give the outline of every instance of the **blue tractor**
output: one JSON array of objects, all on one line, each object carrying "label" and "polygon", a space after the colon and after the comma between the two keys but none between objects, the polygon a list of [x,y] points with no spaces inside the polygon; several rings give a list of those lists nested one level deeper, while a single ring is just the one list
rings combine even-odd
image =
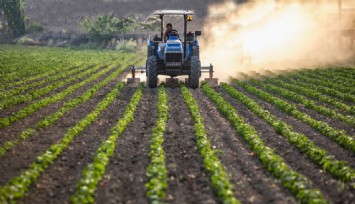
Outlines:
[{"label": "blue tractor", "polygon": [[[172,78],[177,76],[188,75],[188,83],[191,88],[195,89],[199,87],[199,79],[201,76],[201,64],[199,56],[199,45],[197,37],[201,35],[201,31],[196,31],[193,33],[187,31],[187,24],[189,20],[190,22],[195,12],[188,10],[160,10],[154,12],[154,15],[158,15],[161,20],[161,32],[160,36],[157,35],[149,37],[147,45],[147,56],[146,67],[147,85],[151,88],[157,87],[158,81],[158,75],[166,75]],[[164,37],[163,29],[165,15],[182,16],[184,21],[183,40],[180,40],[179,35],[173,32],[165,42]]]}]

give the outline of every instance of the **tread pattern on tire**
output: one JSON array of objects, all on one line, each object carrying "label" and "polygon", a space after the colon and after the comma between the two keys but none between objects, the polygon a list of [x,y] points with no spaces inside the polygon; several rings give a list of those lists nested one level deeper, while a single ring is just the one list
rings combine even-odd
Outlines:
[{"label": "tread pattern on tire", "polygon": [[157,65],[155,56],[150,56],[147,61],[147,68],[148,76],[147,80],[149,88],[153,88],[157,87]]},{"label": "tread pattern on tire", "polygon": [[191,59],[191,69],[189,77],[189,84],[190,88],[191,88],[195,89],[199,87],[199,81],[201,69],[200,61],[198,57],[196,56],[192,56]]}]

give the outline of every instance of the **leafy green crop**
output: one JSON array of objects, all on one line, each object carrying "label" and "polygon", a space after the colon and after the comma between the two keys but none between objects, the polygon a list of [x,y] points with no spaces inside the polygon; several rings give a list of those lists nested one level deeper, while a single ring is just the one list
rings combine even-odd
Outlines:
[{"label": "leafy green crop", "polygon": [[[11,141],[7,141],[4,145],[0,146],[0,157],[14,146],[19,143],[23,140],[35,134],[38,128],[42,129],[48,127],[54,123],[66,113],[70,110],[76,107],[80,104],[88,100],[94,96],[101,88],[119,76],[122,72],[122,71],[126,69],[126,64],[132,59],[127,57],[127,60],[123,61],[121,67],[113,72],[112,74],[102,81],[96,84],[86,91],[81,95],[69,101],[65,102],[61,108],[54,113],[47,116],[36,124],[36,128],[28,128],[22,131],[20,138]],[[122,82],[122,88],[125,82]]]},{"label": "leafy green crop", "polygon": [[219,109],[229,120],[232,125],[236,130],[243,138],[256,155],[258,156],[262,163],[269,172],[275,177],[280,180],[285,187],[290,190],[292,194],[296,196],[297,200],[302,203],[329,203],[318,189],[313,189],[310,181],[306,178],[297,172],[291,169],[283,160],[280,156],[274,153],[274,150],[266,146],[254,128],[248,124],[244,122],[242,117],[240,117],[234,107],[226,101],[220,95],[207,85],[203,83],[202,88],[203,92],[216,104]]},{"label": "leafy green crop", "polygon": [[355,152],[355,139],[347,134],[342,130],[338,130],[328,125],[327,123],[320,121],[314,119],[305,113],[298,110],[294,104],[291,104],[272,95],[260,89],[254,87],[246,83],[238,81],[239,80],[234,80],[235,83],[243,87],[247,91],[257,96],[261,99],[266,101],[274,105],[281,110],[286,113],[308,124],[315,129],[319,131],[323,135],[328,137],[339,144],[345,148]]},{"label": "leafy green crop", "polygon": [[84,50],[77,51],[72,49],[66,48],[40,47],[5,45],[0,45],[1,54],[0,57],[0,90],[7,90],[32,83],[35,81],[44,80],[48,77],[72,68],[84,66],[85,67],[95,64],[103,64],[118,59],[124,60],[126,54],[125,53],[121,59],[122,52],[104,50],[106,51]]},{"label": "leafy green crop", "polygon": [[35,102],[20,110],[14,113],[13,115],[6,117],[0,119],[0,128],[2,128],[6,127],[19,120],[25,117],[50,104],[60,100],[62,99],[69,94],[74,92],[74,91],[90,82],[95,80],[102,75],[114,69],[115,69],[116,65],[110,65],[104,69],[92,75],[84,80],[72,85],[68,87],[64,90],[63,91],[51,96],[47,97]]},{"label": "leafy green crop", "polygon": [[[309,109],[311,109],[323,115],[328,116],[336,120],[339,120],[344,122],[353,127],[355,127],[355,120],[352,116],[348,116],[338,113],[332,109],[319,105],[318,105],[313,101],[309,100],[305,97],[301,96],[297,93],[289,91],[285,89],[270,84],[264,83],[261,81],[256,80],[252,78],[250,78],[248,82],[252,84],[260,86],[273,93],[281,96],[297,103],[301,103],[305,107]],[[269,79],[266,81],[273,81],[273,79]]]},{"label": "leafy green crop", "polygon": [[83,171],[82,176],[80,180],[77,185],[76,192],[70,197],[71,203],[94,203],[94,193],[97,187],[97,186],[105,172],[105,169],[108,163],[110,158],[113,154],[115,149],[115,144],[117,139],[122,133],[128,125],[129,123],[133,121],[136,108],[141,98],[142,94],[142,84],[140,84],[137,89],[130,101],[123,115],[116,125],[111,129],[111,133],[107,140],[103,141],[100,147],[96,151],[93,162],[88,165]]},{"label": "leafy green crop", "polygon": [[103,66],[108,66],[106,65],[98,65],[88,69],[81,69],[82,72],[81,72],[76,75],[72,75],[65,79],[56,82],[41,88],[37,89],[34,90],[29,93],[18,95],[8,97],[3,100],[0,101],[0,110],[11,108],[21,103],[27,102],[39,98],[44,95],[49,93],[53,90],[60,88],[73,81],[78,80],[84,78],[86,78],[92,74],[103,68]]},{"label": "leafy green crop", "polygon": [[98,117],[102,110],[104,110],[110,103],[114,101],[115,97],[119,94],[121,88],[121,84],[118,84],[111,92],[107,94],[103,100],[99,102],[93,111],[71,128],[69,128],[67,132],[61,140],[54,144],[41,155],[37,157],[30,167],[22,172],[19,176],[12,179],[4,186],[0,188],[0,203],[13,203],[17,200],[23,197],[27,191],[29,187],[53,162],[68,146],[71,141],[89,125]]},{"label": "leafy green crop", "polygon": [[[320,91],[326,94],[331,89],[321,87],[317,87],[317,86],[296,81],[288,77],[282,76],[280,76],[272,80],[267,81],[273,84],[298,93],[305,96],[330,104],[348,113],[355,114],[355,108],[352,106],[350,106],[328,96],[320,93]],[[328,95],[332,95],[335,97],[344,98],[344,100],[346,100],[344,94],[338,95],[340,94],[330,94]]]},{"label": "leafy green crop", "polygon": [[[328,95],[330,95],[341,99],[344,101],[348,101],[355,102],[355,96],[353,95],[355,92],[354,90],[350,90],[349,88],[342,87],[336,84],[330,82],[313,79],[309,77],[302,76],[298,74],[293,74],[293,75],[289,77],[294,79],[292,80],[297,80],[302,82],[302,84],[306,84],[306,85],[314,87],[314,89],[322,92]],[[313,84],[317,84],[317,86],[315,85]]]},{"label": "leafy green crop", "polygon": [[313,142],[304,135],[300,133],[294,132],[292,127],[286,123],[278,119],[267,111],[261,106],[253,100],[244,94],[239,92],[230,85],[223,83],[222,88],[228,92],[232,96],[241,102],[246,106],[254,113],[261,118],[274,127],[276,131],[288,139],[290,143],[294,144],[298,149],[299,151],[304,153],[316,164],[320,166],[327,172],[331,174],[339,179],[343,182],[355,182],[355,170],[348,165],[344,162],[337,160],[333,159],[333,156],[327,154],[326,150],[316,146]]},{"label": "leafy green crop", "polygon": [[203,124],[203,119],[199,112],[198,106],[192,96],[189,90],[185,86],[181,86],[181,92],[183,97],[194,119],[195,124],[196,138],[198,147],[204,163],[205,168],[207,169],[210,175],[210,178],[212,182],[212,185],[221,201],[224,203],[240,203],[235,197],[232,189],[232,185],[229,180],[227,172],[224,171],[221,163],[216,155],[214,150],[212,150],[210,141],[207,137],[206,131]]},{"label": "leafy green crop", "polygon": [[162,84],[159,88],[158,99],[158,117],[156,126],[152,132],[152,136],[150,144],[150,151],[149,155],[151,159],[151,162],[148,167],[146,173],[148,178],[148,182],[146,184],[147,192],[147,196],[152,203],[162,203],[166,195],[165,191],[168,185],[167,182],[167,171],[165,161],[165,153],[162,145],[164,140],[163,136],[166,128],[168,113],[167,96],[165,88]]}]

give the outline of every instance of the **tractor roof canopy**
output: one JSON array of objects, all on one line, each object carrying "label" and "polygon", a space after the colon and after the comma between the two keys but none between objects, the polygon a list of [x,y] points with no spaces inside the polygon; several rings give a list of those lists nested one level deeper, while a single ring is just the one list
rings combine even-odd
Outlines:
[{"label": "tractor roof canopy", "polygon": [[194,15],[194,11],[190,10],[158,10],[154,12],[153,15]]}]

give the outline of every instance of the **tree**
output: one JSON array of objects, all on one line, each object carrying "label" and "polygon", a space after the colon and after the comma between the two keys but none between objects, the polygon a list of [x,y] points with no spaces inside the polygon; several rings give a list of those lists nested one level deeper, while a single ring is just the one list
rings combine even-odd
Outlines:
[{"label": "tree", "polygon": [[83,21],[82,25],[88,32],[90,36],[94,39],[101,41],[108,41],[113,35],[118,34],[125,33],[132,30],[136,27],[136,21],[134,18],[130,17],[126,17],[118,18],[113,15],[115,14],[106,14],[102,16],[100,16],[95,20],[96,19],[91,20],[87,18]]},{"label": "tree", "polygon": [[16,37],[25,34],[26,30],[25,31],[24,12],[24,0],[0,0],[0,11],[2,11],[4,15],[4,18],[7,23],[8,32],[14,36]]},{"label": "tree", "polygon": [[144,30],[148,30],[155,31],[160,29],[161,24],[161,20],[159,16],[153,16],[155,17],[150,17],[145,21],[140,24],[141,28]]}]

